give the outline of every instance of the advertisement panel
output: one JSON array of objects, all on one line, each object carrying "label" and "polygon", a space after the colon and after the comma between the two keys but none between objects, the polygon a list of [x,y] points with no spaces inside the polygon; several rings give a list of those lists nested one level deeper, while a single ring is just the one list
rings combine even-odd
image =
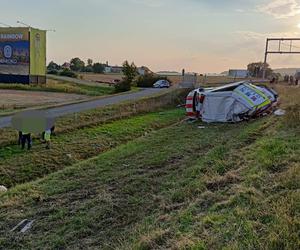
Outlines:
[{"label": "advertisement panel", "polygon": [[31,28],[30,33],[30,75],[41,76],[47,75],[46,74],[46,31],[42,30],[36,29]]},{"label": "advertisement panel", "polygon": [[28,28],[0,28],[0,74],[15,75],[29,75],[30,53],[29,30]]}]

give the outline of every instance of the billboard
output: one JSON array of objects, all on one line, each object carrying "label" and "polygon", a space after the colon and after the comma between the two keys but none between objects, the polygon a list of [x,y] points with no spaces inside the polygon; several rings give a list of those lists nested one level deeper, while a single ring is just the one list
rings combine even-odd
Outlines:
[{"label": "billboard", "polygon": [[30,75],[41,76],[47,75],[46,74],[46,31],[32,28],[30,30]]},{"label": "billboard", "polygon": [[0,28],[0,74],[11,75],[29,75],[30,65],[30,49],[29,32],[29,28]]}]

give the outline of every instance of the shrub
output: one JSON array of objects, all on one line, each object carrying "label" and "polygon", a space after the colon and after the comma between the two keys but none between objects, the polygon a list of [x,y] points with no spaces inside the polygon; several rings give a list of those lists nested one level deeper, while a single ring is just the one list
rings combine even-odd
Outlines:
[{"label": "shrub", "polygon": [[115,85],[115,92],[117,93],[129,91],[131,90],[131,83],[128,81],[124,80],[120,82],[115,84],[114,87]]},{"label": "shrub", "polygon": [[140,76],[138,78],[136,84],[137,82],[137,87],[153,87],[153,84],[160,80],[169,80],[167,81],[172,82],[166,77],[156,76],[151,74],[150,75]]},{"label": "shrub", "polygon": [[103,73],[105,69],[105,66],[103,64],[99,63],[95,63],[94,65],[93,63],[92,70],[94,73]]},{"label": "shrub", "polygon": [[50,69],[52,70],[48,70],[47,73],[50,74],[54,75],[58,75],[59,71],[55,69]]},{"label": "shrub", "polygon": [[68,69],[64,69],[59,75],[73,78],[77,78],[78,76],[76,73]]}]

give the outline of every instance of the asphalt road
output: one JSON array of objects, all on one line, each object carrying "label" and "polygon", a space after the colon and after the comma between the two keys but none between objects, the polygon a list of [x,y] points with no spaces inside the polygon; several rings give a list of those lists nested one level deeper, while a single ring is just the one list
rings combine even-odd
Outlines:
[{"label": "asphalt road", "polygon": [[[142,89],[141,91],[124,94],[112,96],[107,97],[96,100],[89,101],[80,103],[67,105],[53,108],[49,108],[47,112],[52,116],[56,118],[66,115],[80,112],[90,110],[95,108],[102,107],[109,105],[116,104],[126,101],[137,100],[157,93],[163,91],[162,89],[157,89],[152,88],[148,89]],[[0,118],[0,128],[9,127],[11,126],[11,120],[12,116],[5,116]]]}]

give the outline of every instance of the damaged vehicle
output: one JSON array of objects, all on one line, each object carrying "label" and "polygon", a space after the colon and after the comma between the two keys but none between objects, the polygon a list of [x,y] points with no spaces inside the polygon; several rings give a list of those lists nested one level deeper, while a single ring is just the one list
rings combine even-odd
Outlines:
[{"label": "damaged vehicle", "polygon": [[258,86],[253,84],[249,81],[242,81],[214,88],[201,88],[191,91],[186,98],[186,108],[187,114],[190,119],[202,119],[202,121],[210,123],[215,122],[238,122],[263,115],[264,114],[270,113],[277,104],[278,100],[278,95],[274,90],[264,86]]}]

